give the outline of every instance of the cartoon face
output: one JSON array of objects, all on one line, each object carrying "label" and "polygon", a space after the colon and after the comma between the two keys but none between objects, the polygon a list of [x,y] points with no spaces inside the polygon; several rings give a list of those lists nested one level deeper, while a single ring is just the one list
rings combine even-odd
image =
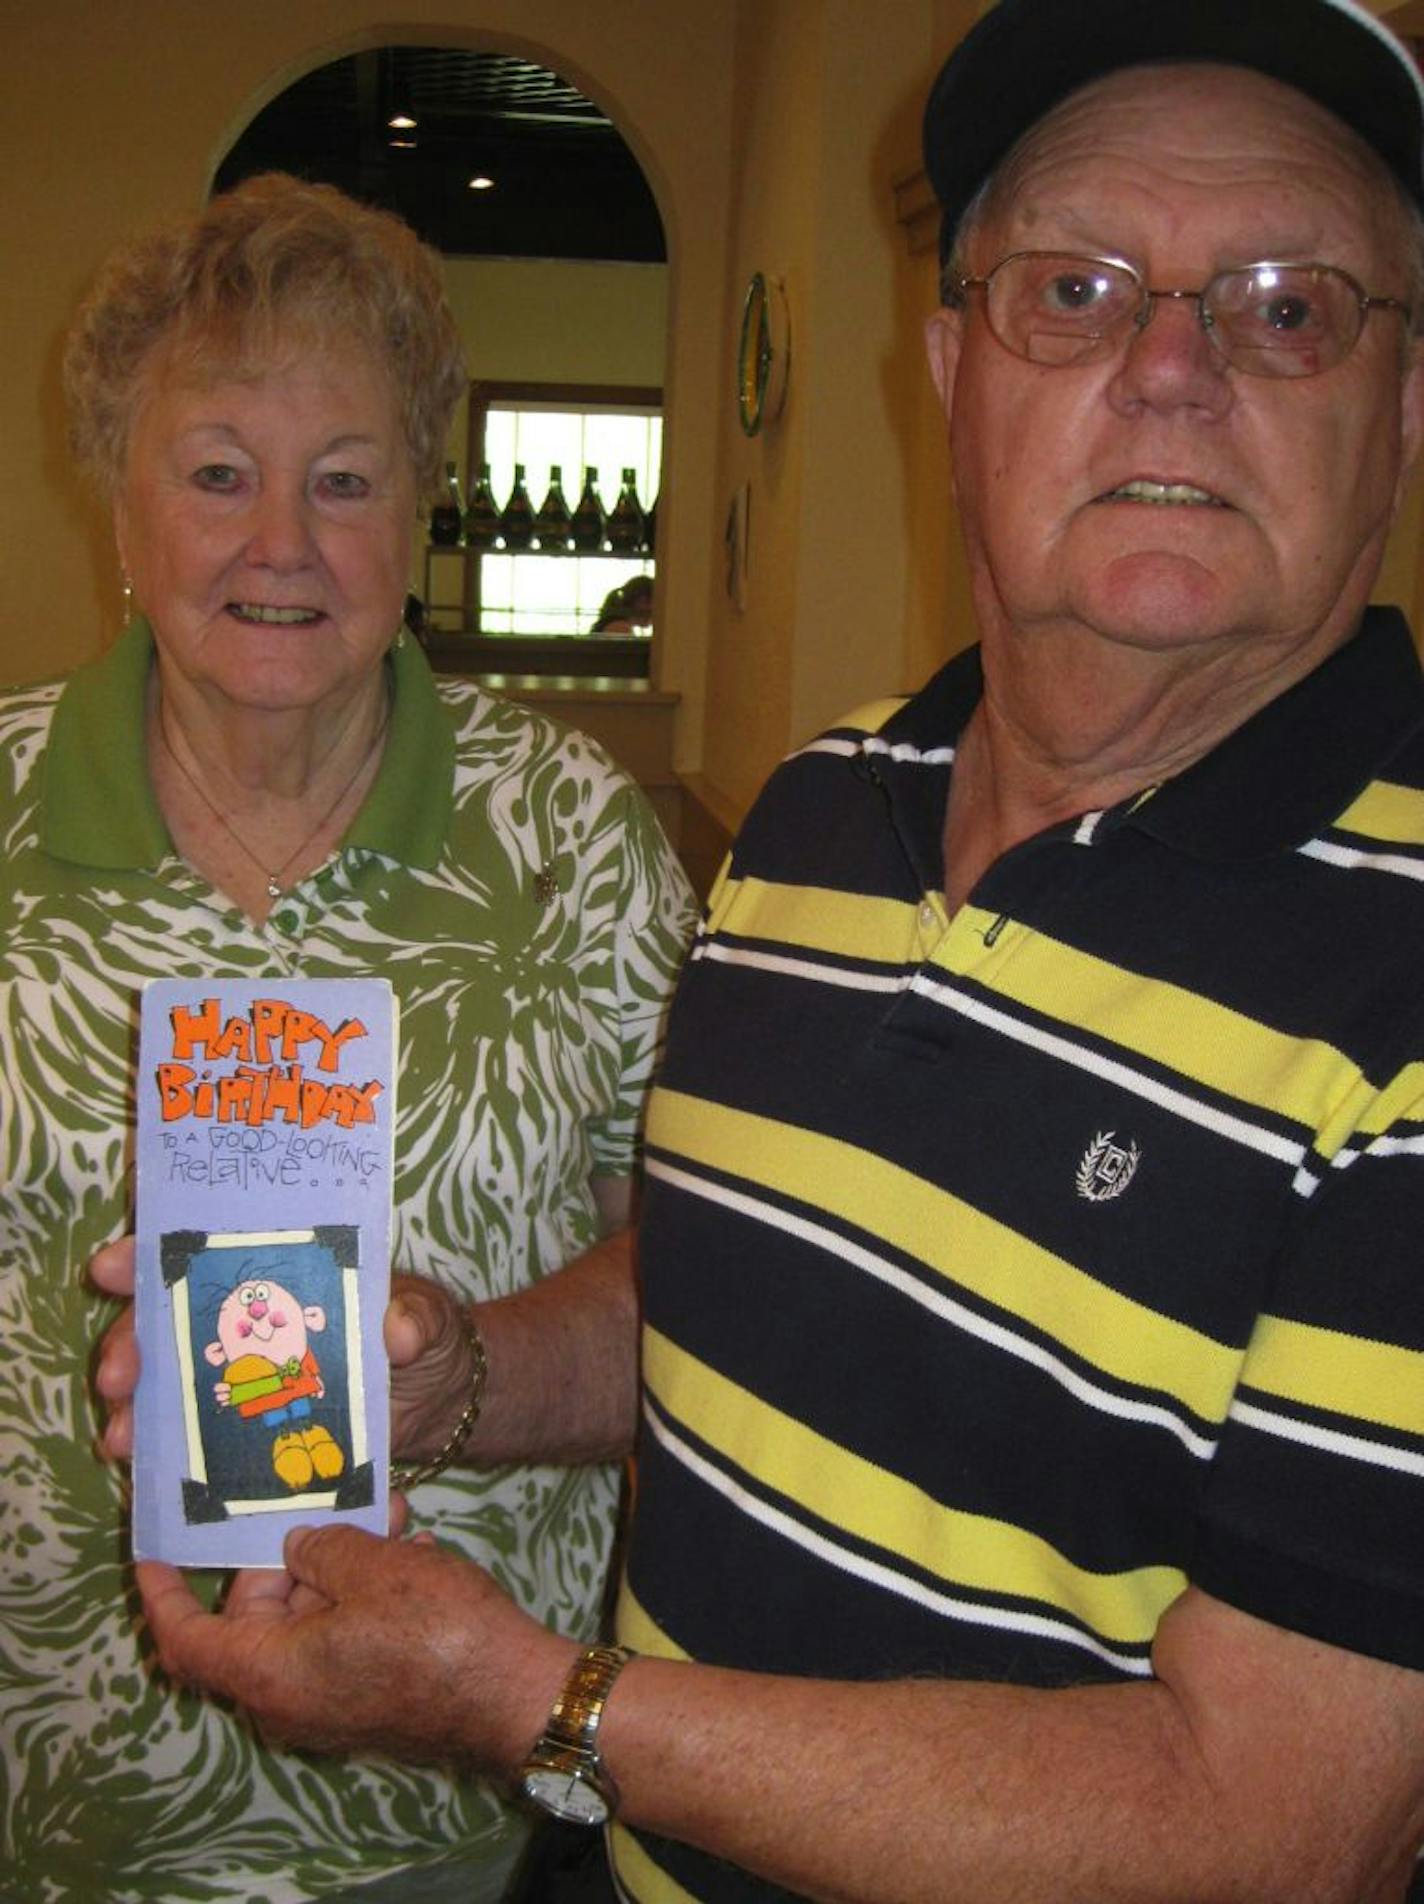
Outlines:
[{"label": "cartoon face", "polygon": [[279,1364],[292,1360],[300,1361],[306,1352],[308,1332],[321,1332],[326,1322],[324,1309],[316,1305],[303,1306],[286,1287],[269,1279],[247,1279],[226,1295],[217,1314],[217,1340],[205,1345],[205,1358],[215,1367],[231,1365],[247,1355],[257,1355]]}]

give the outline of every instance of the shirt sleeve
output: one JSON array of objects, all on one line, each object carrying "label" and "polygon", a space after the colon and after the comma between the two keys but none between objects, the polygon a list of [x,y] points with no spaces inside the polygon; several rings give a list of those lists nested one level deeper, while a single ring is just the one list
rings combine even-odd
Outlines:
[{"label": "shirt sleeve", "polygon": [[590,1122],[589,1137],[596,1175],[625,1177],[635,1168],[640,1150],[647,1091],[659,1056],[668,1006],[696,919],[696,905],[688,881],[645,795],[627,783],[605,810],[601,830],[613,845],[614,898],[613,959],[619,1030],[619,1067],[615,1102],[607,1114]]},{"label": "shirt sleeve", "polygon": [[1424,1066],[1411,1065],[1371,1101],[1366,1119],[1328,1164],[1298,1180],[1299,1209],[1282,1249],[1266,1311],[1257,1320],[1208,1484],[1192,1578],[1204,1590],[1261,1618],[1348,1649],[1418,1669],[1424,1668]]}]

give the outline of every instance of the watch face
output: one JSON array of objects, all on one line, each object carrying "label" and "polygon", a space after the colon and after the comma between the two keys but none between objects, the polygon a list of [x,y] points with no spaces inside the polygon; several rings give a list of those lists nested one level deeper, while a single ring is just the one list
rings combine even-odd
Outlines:
[{"label": "watch face", "polygon": [[592,1826],[602,1825],[609,1818],[610,1804],[596,1786],[576,1770],[537,1765],[525,1769],[521,1786],[526,1797],[563,1821]]}]

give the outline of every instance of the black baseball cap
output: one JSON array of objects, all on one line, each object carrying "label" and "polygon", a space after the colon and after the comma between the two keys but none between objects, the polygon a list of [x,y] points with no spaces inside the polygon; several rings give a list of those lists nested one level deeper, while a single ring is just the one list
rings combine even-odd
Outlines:
[{"label": "black baseball cap", "polygon": [[1407,47],[1356,0],[1086,0],[999,0],[950,55],[931,92],[924,119],[925,166],[942,208],[941,259],[948,257],[962,215],[978,189],[1024,133],[1055,106],[1084,85],[1125,67],[1160,61],[1201,61],[1245,66],[1290,85],[1329,109],[1377,151],[1417,204],[1424,208],[1424,77]]}]

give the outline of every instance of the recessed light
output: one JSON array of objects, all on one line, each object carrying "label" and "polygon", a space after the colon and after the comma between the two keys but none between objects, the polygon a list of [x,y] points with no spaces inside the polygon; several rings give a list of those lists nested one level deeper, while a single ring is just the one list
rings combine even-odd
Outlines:
[{"label": "recessed light", "polygon": [[417,125],[416,119],[408,113],[403,111],[397,111],[388,120],[388,128],[395,130],[414,130]]},{"label": "recessed light", "polygon": [[493,178],[486,174],[480,173],[471,177],[468,182],[469,189],[476,191],[482,191],[493,189],[495,182]]}]

